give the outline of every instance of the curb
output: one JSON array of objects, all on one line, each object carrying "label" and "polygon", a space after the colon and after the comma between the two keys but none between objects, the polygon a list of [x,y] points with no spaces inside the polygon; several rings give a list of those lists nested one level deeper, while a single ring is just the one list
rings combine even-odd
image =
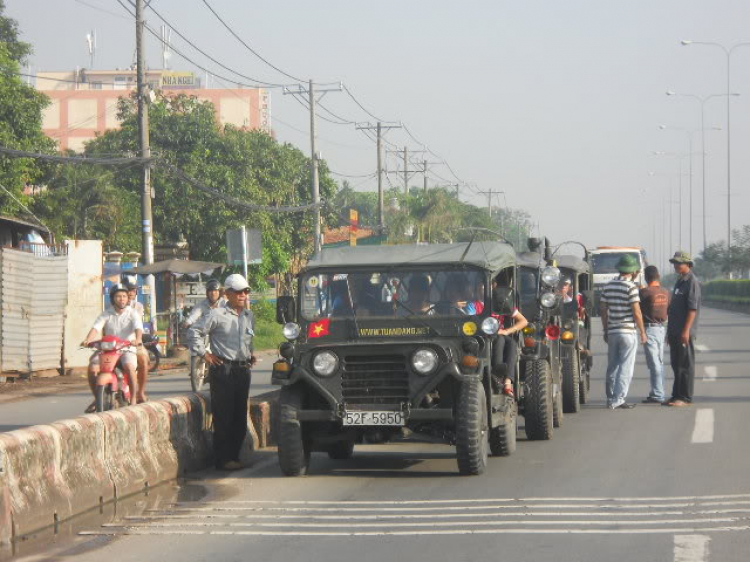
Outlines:
[{"label": "curb", "polygon": [[[66,519],[107,503],[118,500],[189,472],[204,469],[213,465],[210,398],[194,394],[152,402],[108,412],[93,414],[0,434],[0,544],[8,543],[17,538],[57,524]],[[276,441],[272,421],[278,398],[278,390],[249,399],[248,438],[243,446],[244,457],[254,450],[272,445]]]}]

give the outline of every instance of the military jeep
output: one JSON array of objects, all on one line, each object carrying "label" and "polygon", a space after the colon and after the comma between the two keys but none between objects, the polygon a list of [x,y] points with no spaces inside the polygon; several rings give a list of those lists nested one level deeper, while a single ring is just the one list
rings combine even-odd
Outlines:
[{"label": "military jeep", "polygon": [[589,262],[575,255],[563,255],[556,258],[556,263],[562,274],[561,285],[562,300],[561,304],[562,318],[562,331],[560,341],[563,400],[564,413],[577,413],[580,409],[580,405],[587,402],[590,386],[590,371],[593,364],[593,357],[590,349],[591,329],[591,295],[592,277]]},{"label": "military jeep", "polygon": [[493,279],[499,274],[515,276],[516,254],[507,242],[474,242],[450,244],[325,248],[297,275],[295,296],[279,297],[276,313],[287,341],[279,347],[280,359],[274,365],[271,382],[281,386],[278,455],[282,473],[293,476],[306,473],[313,452],[324,452],[334,459],[349,459],[357,444],[421,440],[455,445],[459,474],[481,474],[486,468],[489,455],[510,455],[516,448],[517,408],[515,397],[504,395],[493,370],[504,369],[493,364],[492,349],[500,323],[493,313]]},{"label": "military jeep", "polygon": [[549,243],[545,240],[547,247],[541,252],[540,242],[530,238],[531,251],[517,254],[517,262],[520,310],[530,323],[524,330],[521,344],[520,361],[520,385],[519,408],[525,419],[525,433],[529,440],[548,440],[552,438],[555,427],[561,427],[563,419],[563,410],[561,382],[560,351],[561,315],[559,284],[561,275],[560,271],[554,264],[549,251]]}]

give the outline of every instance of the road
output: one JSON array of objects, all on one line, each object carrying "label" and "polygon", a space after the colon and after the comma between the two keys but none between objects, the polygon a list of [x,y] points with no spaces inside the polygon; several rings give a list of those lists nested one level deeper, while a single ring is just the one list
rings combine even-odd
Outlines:
[{"label": "road", "polygon": [[[746,561],[750,542],[750,452],[745,428],[750,417],[750,382],[746,365],[750,362],[750,316],[705,309],[702,320],[694,407],[680,409],[641,404],[633,410],[607,410],[604,406],[604,347],[598,332],[591,403],[578,414],[567,416],[551,442],[521,442],[512,457],[491,459],[488,473],[478,477],[458,477],[452,448],[438,445],[361,446],[350,461],[332,461],[315,454],[309,477],[282,478],[271,452],[262,462],[227,479],[209,470],[192,481],[205,487],[209,495],[199,501],[185,501],[107,524],[88,524],[73,545],[61,545],[46,554],[57,560],[96,561],[107,559],[142,562],[162,559],[168,551],[170,560],[369,561],[507,560],[520,561]],[[648,374],[640,352],[630,399],[640,400],[648,394]]]},{"label": "road", "polygon": [[[91,394],[87,387],[82,386],[79,390],[72,392],[57,393],[53,391],[42,396],[4,403],[0,405],[0,432],[10,431],[37,424],[44,424],[81,415],[92,400]],[[191,393],[190,381],[186,369],[153,374],[148,380],[147,395],[152,400]],[[255,396],[277,388],[270,384],[271,368],[275,352],[263,352],[259,354],[261,361],[253,371],[251,395]]]}]

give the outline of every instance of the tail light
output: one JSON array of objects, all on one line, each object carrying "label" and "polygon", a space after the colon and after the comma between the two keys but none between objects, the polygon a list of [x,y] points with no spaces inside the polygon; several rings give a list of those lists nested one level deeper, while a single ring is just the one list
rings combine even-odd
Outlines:
[{"label": "tail light", "polygon": [[534,347],[535,347],[537,343],[535,339],[532,337],[528,336],[524,338],[524,346],[529,348]]},{"label": "tail light", "polygon": [[555,325],[549,325],[546,329],[546,334],[548,339],[555,341],[555,340],[559,339],[560,335],[560,327]]}]

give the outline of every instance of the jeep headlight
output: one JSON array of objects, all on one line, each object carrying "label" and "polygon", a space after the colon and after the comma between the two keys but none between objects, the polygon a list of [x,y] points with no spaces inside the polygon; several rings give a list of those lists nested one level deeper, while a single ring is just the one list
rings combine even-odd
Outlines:
[{"label": "jeep headlight", "polygon": [[412,366],[417,373],[424,375],[428,374],[435,370],[438,364],[438,355],[433,349],[418,349],[412,356]]},{"label": "jeep headlight", "polygon": [[552,266],[548,266],[543,269],[541,273],[541,279],[544,284],[549,287],[556,287],[560,281],[561,275],[560,270],[556,267]]},{"label": "jeep headlight", "polygon": [[496,335],[500,327],[500,324],[498,319],[494,317],[488,317],[483,320],[481,325],[481,329],[484,334],[489,335]]},{"label": "jeep headlight", "polygon": [[299,337],[301,330],[300,326],[295,323],[288,323],[283,326],[282,332],[284,337],[289,340],[295,340]]},{"label": "jeep headlight", "polygon": [[336,370],[338,366],[338,358],[335,353],[328,351],[321,351],[314,356],[312,366],[316,374],[326,377],[332,375]]},{"label": "jeep headlight", "polygon": [[550,292],[544,292],[540,297],[540,302],[543,307],[548,308],[554,308],[557,303],[557,297],[554,293]]}]

